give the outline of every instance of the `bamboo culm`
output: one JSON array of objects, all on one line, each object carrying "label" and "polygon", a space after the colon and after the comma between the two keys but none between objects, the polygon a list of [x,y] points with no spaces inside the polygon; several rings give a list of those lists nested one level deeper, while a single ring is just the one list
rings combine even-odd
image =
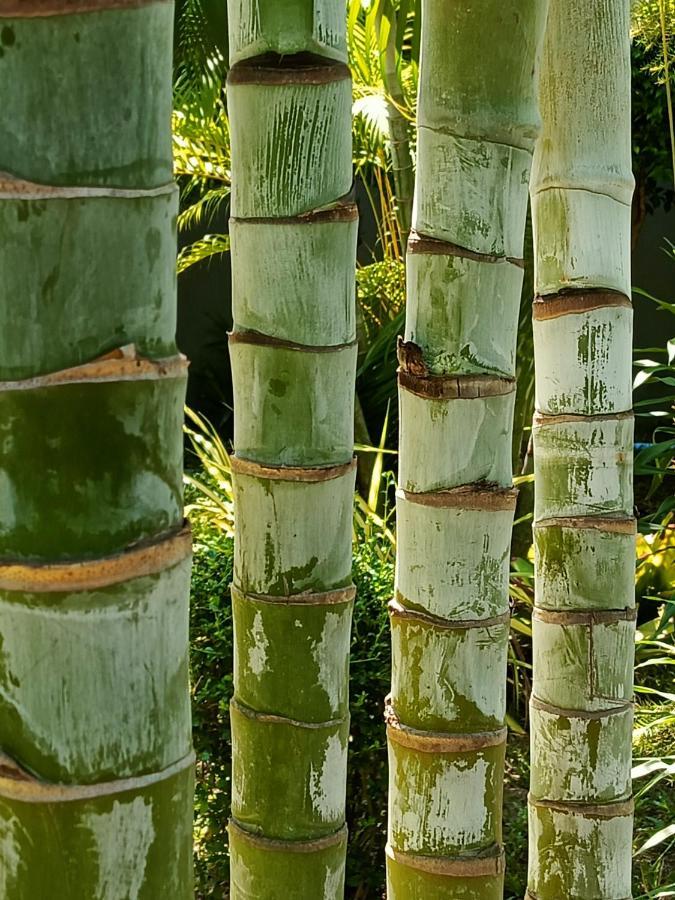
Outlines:
[{"label": "bamboo culm", "polygon": [[355,297],[356,209],[352,201],[351,80],[346,64],[346,10],[340,0],[229,0],[231,67],[227,85],[232,145],[231,239],[234,329],[229,342],[234,384],[235,431],[232,464],[237,526],[232,594],[235,644],[231,722],[233,743],[230,896],[235,900],[337,900],[343,896],[346,845],[345,800],[348,735],[348,664],[354,589],[351,582],[351,529],[355,468],[353,460],[354,385],[356,364]]},{"label": "bamboo culm", "polygon": [[631,792],[632,685],[635,611],[634,587],[635,529],[632,492],[633,419],[631,409],[632,310],[630,300],[631,166],[629,0],[552,0],[543,58],[541,85],[542,134],[536,148],[531,188],[535,252],[534,330],[537,408],[534,425],[535,477],[535,610],[533,620],[534,665],[531,716],[530,850],[528,896],[540,900],[567,897],[571,900],[616,900],[631,897],[632,796]]},{"label": "bamboo culm", "polygon": [[502,790],[505,745],[505,687],[509,616],[508,581],[510,541],[516,495],[512,487],[511,448],[515,382],[515,349],[523,271],[522,259],[529,172],[539,124],[536,101],[536,70],[547,10],[544,0],[508,5],[492,0],[448,4],[435,0],[423,0],[418,121],[418,155],[412,230],[407,255],[408,301],[404,341],[399,346],[400,438],[396,596],[390,607],[393,657],[392,689],[387,708],[390,772],[387,874],[388,900],[501,900],[503,895]]},{"label": "bamboo culm", "polygon": [[0,858],[0,895],[6,900],[58,897],[62,900],[148,900],[159,897],[191,899],[193,765],[188,677],[188,614],[191,540],[182,518],[182,423],[186,367],[175,346],[175,221],[178,193],[173,183],[170,129],[173,7],[172,3],[0,0],[0,457]]}]

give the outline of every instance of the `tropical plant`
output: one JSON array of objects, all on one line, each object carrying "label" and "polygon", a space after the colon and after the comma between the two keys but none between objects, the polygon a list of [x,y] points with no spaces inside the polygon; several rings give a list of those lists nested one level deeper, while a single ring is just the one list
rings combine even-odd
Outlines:
[{"label": "tropical plant", "polygon": [[0,403],[2,424],[0,524],[0,605],[2,612],[2,686],[0,710],[2,856],[0,893],[5,900],[36,898],[192,897],[192,834],[193,762],[188,681],[188,603],[191,537],[183,525],[182,470],[182,418],[186,365],[175,348],[175,239],[176,189],[172,179],[170,120],[172,3],[10,2],[0,3]]},{"label": "tropical plant", "polygon": [[357,213],[352,201],[351,80],[346,61],[345,8],[340,0],[315,3],[310,14],[304,0],[279,5],[277,0],[234,0],[229,4],[230,68],[227,85],[232,149],[231,241],[234,327],[230,340],[235,412],[234,455],[230,459],[237,521],[232,596],[235,639],[234,695],[231,705],[232,750],[231,893],[232,898],[339,898],[343,894],[346,841],[345,792],[349,729],[348,662],[354,588],[351,583],[351,525],[355,470],[353,459],[354,384],[357,353],[354,298]]},{"label": "tropical plant", "polygon": [[625,0],[553,2],[548,22],[540,89],[543,130],[537,146],[531,186],[535,251],[534,339],[537,405],[534,427],[535,473],[535,608],[533,616],[533,695],[530,709],[531,769],[529,893],[542,900],[563,897],[627,898],[631,893],[631,743],[635,609],[634,576],[635,542],[632,483],[633,423],[631,389],[632,310],[630,301],[631,173],[629,2]]},{"label": "tropical plant", "polygon": [[[505,688],[509,626],[508,561],[516,493],[512,486],[511,436],[515,393],[515,353],[523,271],[523,251],[528,180],[538,122],[534,75],[545,22],[546,4],[535,0],[520,5],[517,11],[494,0],[450,5],[429,0],[423,3],[418,105],[417,166],[413,227],[407,257],[408,303],[404,339],[399,346],[400,458],[397,510],[398,550],[395,598],[390,608],[392,633],[392,689],[387,715],[390,767],[387,881],[390,900],[414,898],[502,898],[504,870],[501,821],[505,744]],[[514,38],[520,53],[511,52]]]}]

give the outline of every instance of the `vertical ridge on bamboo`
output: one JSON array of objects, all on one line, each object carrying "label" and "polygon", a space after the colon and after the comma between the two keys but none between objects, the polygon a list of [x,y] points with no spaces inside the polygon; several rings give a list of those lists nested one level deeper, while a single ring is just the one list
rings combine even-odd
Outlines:
[{"label": "vertical ridge on bamboo", "polygon": [[232,900],[271,900],[281,896],[299,900],[337,900],[343,896],[346,845],[345,800],[348,735],[348,664],[354,590],[351,580],[351,529],[355,471],[353,459],[354,384],[356,363],[355,304],[356,209],[352,201],[351,80],[346,63],[346,11],[341,0],[255,0],[229,0],[231,65],[227,83],[232,145],[231,237],[234,327],[230,342],[234,390],[235,430],[232,463],[237,525],[232,596],[235,638],[234,693],[231,705],[233,752],[232,818],[229,826]]},{"label": "vertical ridge on bamboo", "polygon": [[399,347],[400,436],[396,596],[390,607],[392,635],[392,689],[387,708],[390,773],[387,872],[388,900],[496,900],[503,895],[502,790],[505,744],[505,688],[509,615],[508,584],[510,539],[516,496],[512,486],[511,438],[515,389],[515,347],[523,269],[522,259],[529,174],[538,126],[535,77],[546,12],[543,0],[506,5],[494,0],[448,3],[423,0],[418,123],[418,154],[413,230],[408,247],[408,301],[405,336]]},{"label": "vertical ridge on bamboo", "polygon": [[531,188],[535,252],[534,330],[536,379],[535,452],[535,609],[533,621],[534,662],[531,719],[530,848],[528,896],[540,900],[567,897],[571,900],[622,900],[631,896],[632,799],[631,788],[632,685],[635,612],[634,585],[635,522],[633,518],[632,473],[633,421],[631,406],[632,311],[630,297],[631,166],[629,0],[552,0],[543,58],[540,97],[544,127],[536,149]]},{"label": "vertical ridge on bamboo", "polygon": [[138,0],[0,0],[0,545],[0,896],[7,900],[167,897],[185,900],[192,897],[193,764],[188,675],[188,616],[191,540],[182,520],[182,431],[186,363],[175,346],[175,274],[177,191],[172,179],[171,112],[173,3]]}]

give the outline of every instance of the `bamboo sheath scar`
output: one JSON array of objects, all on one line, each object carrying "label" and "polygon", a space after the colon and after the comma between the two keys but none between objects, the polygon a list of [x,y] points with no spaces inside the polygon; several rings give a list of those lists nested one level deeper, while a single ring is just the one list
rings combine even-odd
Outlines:
[{"label": "bamboo sheath scar", "polygon": [[188,607],[191,543],[182,515],[182,415],[187,364],[175,347],[175,221],[178,194],[172,182],[170,119],[173,5],[169,2],[1,1],[0,8],[0,526],[0,893],[4,900],[74,900],[171,897],[180,900],[192,897],[192,814],[193,768],[188,677]]},{"label": "bamboo sheath scar", "polygon": [[632,490],[633,417],[631,411],[632,316],[629,267],[632,187],[630,129],[629,3],[625,0],[552,0],[543,59],[540,102],[544,129],[535,153],[531,189],[534,231],[536,299],[533,306],[537,407],[534,424],[535,472],[535,610],[533,618],[534,669],[531,708],[530,857],[527,897],[540,899],[611,900],[630,898],[632,817],[631,782],[632,692],[635,612],[634,584],[635,532]]},{"label": "bamboo sheath scar", "polygon": [[346,63],[345,10],[342,0],[229,0],[230,68],[227,87],[232,141],[231,241],[234,327],[230,339],[235,415],[232,469],[237,527],[232,595],[235,643],[234,690],[230,711],[233,743],[230,896],[235,900],[337,900],[343,896],[346,846],[345,805],[347,748],[349,735],[348,665],[354,589],[351,583],[351,531],[355,469],[353,457],[353,410],[356,363],[355,300],[356,207],[352,201],[351,80]]},{"label": "bamboo sheath scar", "polygon": [[388,900],[497,900],[503,896],[502,791],[505,744],[505,689],[509,618],[508,583],[510,539],[517,492],[512,488],[511,443],[515,390],[515,347],[523,269],[522,259],[529,172],[538,125],[535,76],[547,5],[539,0],[507,6],[494,0],[452,3],[424,0],[418,107],[418,159],[412,231],[407,251],[407,311],[405,337],[399,347],[400,436],[396,596],[390,607],[392,642],[392,688],[386,712],[390,767],[387,879]]}]

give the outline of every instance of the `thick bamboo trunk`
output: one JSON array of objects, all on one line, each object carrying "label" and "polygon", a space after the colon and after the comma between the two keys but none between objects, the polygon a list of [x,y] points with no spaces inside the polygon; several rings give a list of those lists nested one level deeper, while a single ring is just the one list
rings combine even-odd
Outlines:
[{"label": "thick bamboo trunk", "polygon": [[552,0],[542,68],[541,105],[544,124],[535,157],[531,187],[536,261],[534,319],[537,405],[534,434],[536,487],[535,520],[536,588],[534,623],[534,677],[531,716],[532,773],[531,778],[529,896],[541,900],[622,900],[631,896],[631,789],[632,671],[634,636],[634,536],[632,470],[630,248],[632,191],[630,121],[629,1],[619,0]]},{"label": "thick bamboo trunk", "polygon": [[231,63],[227,89],[232,138],[232,250],[234,329],[230,342],[235,396],[235,455],[232,460],[237,522],[233,596],[235,636],[235,693],[232,701],[233,783],[230,834],[232,900],[287,898],[336,900],[343,895],[346,842],[345,793],[348,732],[348,661],[354,589],[351,584],[351,526],[355,470],[353,460],[353,403],[356,360],[354,287],[357,216],[351,199],[351,80],[345,63],[345,5],[339,0],[257,0],[229,0]]},{"label": "thick bamboo trunk", "polygon": [[504,859],[501,837],[502,788],[505,742],[505,687],[509,612],[508,591],[509,552],[515,497],[512,487],[511,453],[516,337],[523,271],[522,257],[529,172],[538,123],[534,78],[547,7],[543,0],[506,5],[496,0],[451,3],[424,0],[418,117],[418,160],[413,229],[408,250],[408,304],[405,341],[399,350],[400,448],[396,598],[392,605],[393,680],[388,716],[390,782],[387,878],[389,900],[437,900],[462,897],[483,900],[502,898]]},{"label": "thick bamboo trunk", "polygon": [[190,539],[182,514],[182,410],[186,368],[174,345],[176,191],[173,184],[170,135],[172,7],[171,3],[0,0],[0,591],[0,894],[5,900],[187,898],[192,897],[192,762],[187,654]]}]

